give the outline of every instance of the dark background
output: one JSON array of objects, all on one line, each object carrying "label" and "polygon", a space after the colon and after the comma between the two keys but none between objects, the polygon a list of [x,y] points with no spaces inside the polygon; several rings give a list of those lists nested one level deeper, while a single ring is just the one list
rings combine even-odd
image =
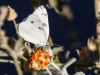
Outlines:
[{"label": "dark background", "polygon": [[[94,8],[94,0],[71,0],[71,1],[70,5],[73,12],[74,17],[73,21],[70,22],[66,19],[57,14],[53,9],[47,9],[48,13],[50,29],[50,34],[54,43],[57,44],[62,45],[66,45],[66,50],[70,50],[71,52],[70,57],[77,57],[76,52],[74,47],[73,50],[70,46],[71,44],[68,38],[68,34],[71,34],[68,32],[72,31],[75,35],[76,37],[77,35],[77,41],[81,43],[82,45],[80,46],[86,46],[88,37],[92,36],[93,34],[96,38],[96,24]],[[30,0],[0,0],[0,6],[3,5],[9,5],[13,8],[15,9],[18,14],[18,18],[16,20],[17,23],[19,23],[26,17],[34,11],[30,2]],[[15,66],[11,64],[0,63],[0,75],[6,74],[11,75],[16,75],[16,73]],[[10,22],[6,21],[5,24],[2,29],[6,30],[6,35],[10,37],[11,37],[15,36],[13,37],[17,38],[15,31],[13,22],[12,21]],[[86,75],[88,74],[92,74],[92,71],[88,71],[87,70]],[[74,71],[72,72],[73,71],[69,69],[69,73],[74,73]]]}]

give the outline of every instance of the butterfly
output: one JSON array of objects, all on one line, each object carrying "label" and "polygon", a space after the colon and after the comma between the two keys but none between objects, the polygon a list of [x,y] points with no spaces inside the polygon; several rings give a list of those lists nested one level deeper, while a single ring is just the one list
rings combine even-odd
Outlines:
[{"label": "butterfly", "polygon": [[[31,43],[35,44],[35,46],[42,47],[46,46],[49,34],[49,30],[48,15],[46,9],[42,4],[40,7],[39,7],[31,14],[20,23],[19,24],[19,29],[18,27],[19,31],[19,35],[25,40]],[[44,50],[40,48],[39,49],[37,48],[30,57],[30,63],[31,67],[35,70],[39,70],[44,69],[48,66],[51,58],[50,54]]]},{"label": "butterfly", "polygon": [[48,15],[46,9],[42,4],[41,6],[37,8],[34,12],[22,21],[19,25],[19,33],[21,37],[25,40],[34,44],[42,47],[46,45],[48,38],[49,34],[49,30]]}]

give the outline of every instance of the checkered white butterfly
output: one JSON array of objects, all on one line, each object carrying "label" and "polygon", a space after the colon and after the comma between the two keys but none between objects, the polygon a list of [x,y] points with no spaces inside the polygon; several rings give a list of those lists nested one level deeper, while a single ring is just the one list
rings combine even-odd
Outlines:
[{"label": "checkered white butterfly", "polygon": [[49,29],[48,16],[46,9],[42,4],[41,6],[37,8],[34,12],[22,21],[19,25],[19,33],[22,38],[27,41],[39,46],[45,46],[48,38],[49,33]]}]

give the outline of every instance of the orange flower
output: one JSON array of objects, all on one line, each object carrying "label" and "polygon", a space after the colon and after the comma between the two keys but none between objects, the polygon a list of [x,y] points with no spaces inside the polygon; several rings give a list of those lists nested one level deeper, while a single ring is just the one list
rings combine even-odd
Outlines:
[{"label": "orange flower", "polygon": [[43,65],[43,60],[39,60],[38,64],[39,63],[41,65]]},{"label": "orange flower", "polygon": [[[45,69],[48,65],[49,61],[50,61],[51,57],[49,54],[50,53],[48,53],[43,50],[36,50],[32,55],[30,58],[31,61],[35,60],[34,61],[36,62],[30,62],[30,63],[34,70],[39,69],[37,70],[41,69]],[[34,65],[37,64],[39,65],[37,68],[32,65]],[[45,63],[44,61],[45,59]],[[42,58],[42,59],[41,60],[41,58]]]},{"label": "orange flower", "polygon": [[44,62],[49,63],[49,60],[48,59]]},{"label": "orange flower", "polygon": [[39,59],[42,55],[43,54],[38,54],[37,56]]},{"label": "orange flower", "polygon": [[44,56],[44,59],[47,60],[48,58],[48,56]]},{"label": "orange flower", "polygon": [[43,65],[39,65],[40,70],[41,69],[44,69]]},{"label": "orange flower", "polygon": [[32,60],[36,59],[35,58],[35,56],[32,56]]},{"label": "orange flower", "polygon": [[46,62],[44,62],[44,66],[48,66],[48,63]]},{"label": "orange flower", "polygon": [[35,60],[37,63],[41,61],[38,59]]},{"label": "orange flower", "polygon": [[38,70],[36,66],[31,67],[35,70]]},{"label": "orange flower", "polygon": [[45,52],[42,50],[38,51],[42,54]]}]

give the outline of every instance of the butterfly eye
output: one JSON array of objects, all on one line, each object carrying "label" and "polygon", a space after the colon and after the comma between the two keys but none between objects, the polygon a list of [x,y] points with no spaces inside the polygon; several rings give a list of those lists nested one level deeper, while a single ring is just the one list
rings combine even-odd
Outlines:
[{"label": "butterfly eye", "polygon": [[32,20],[31,23],[34,23]]}]

